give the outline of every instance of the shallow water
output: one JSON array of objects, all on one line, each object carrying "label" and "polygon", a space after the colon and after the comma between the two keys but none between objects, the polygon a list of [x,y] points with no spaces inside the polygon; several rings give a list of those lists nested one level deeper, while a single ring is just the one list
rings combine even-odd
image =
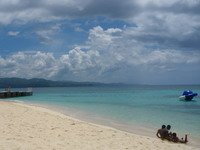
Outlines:
[{"label": "shallow water", "polygon": [[103,124],[112,126],[126,130],[135,132],[141,129],[140,132],[144,128],[143,132],[148,132],[147,129],[151,132],[161,127],[162,124],[170,124],[172,127],[172,131],[178,132],[181,137],[186,133],[191,137],[200,139],[200,97],[196,97],[193,101],[189,102],[181,101],[177,98],[182,94],[183,90],[189,89],[200,94],[200,86],[120,86],[108,86],[104,87],[76,87],[54,88],[33,88],[34,95],[29,97],[23,97],[8,99],[6,100],[17,100],[30,103],[54,107],[75,117],[82,118]]}]

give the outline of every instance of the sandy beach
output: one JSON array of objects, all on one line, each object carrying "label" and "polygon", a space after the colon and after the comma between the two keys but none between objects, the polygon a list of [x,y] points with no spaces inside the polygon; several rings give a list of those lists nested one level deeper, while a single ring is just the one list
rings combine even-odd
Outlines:
[{"label": "sandy beach", "polygon": [[57,112],[44,108],[36,106],[18,103],[10,102],[6,102],[0,101],[0,150],[15,150],[20,149],[34,150],[39,149],[46,150],[69,149],[90,150],[99,149],[110,150],[114,149],[116,150],[120,149],[143,150],[182,150],[199,149],[183,144],[176,144],[165,141],[161,141],[160,139],[138,135],[121,131],[116,129],[104,126],[98,125],[75,119]]}]

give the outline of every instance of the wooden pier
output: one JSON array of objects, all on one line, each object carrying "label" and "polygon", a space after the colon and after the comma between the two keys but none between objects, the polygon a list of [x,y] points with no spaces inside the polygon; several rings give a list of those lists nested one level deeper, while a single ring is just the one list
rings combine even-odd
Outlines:
[{"label": "wooden pier", "polygon": [[26,96],[30,96],[34,93],[31,91],[19,91],[15,92],[11,91],[4,91],[0,92],[0,98],[8,98],[17,97]]}]

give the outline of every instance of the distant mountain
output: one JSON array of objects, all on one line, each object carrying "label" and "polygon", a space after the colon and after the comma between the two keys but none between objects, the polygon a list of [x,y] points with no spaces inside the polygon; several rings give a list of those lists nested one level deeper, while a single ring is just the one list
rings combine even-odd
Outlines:
[{"label": "distant mountain", "polygon": [[82,82],[64,81],[55,81],[43,79],[37,78],[30,79],[18,78],[0,78],[0,88],[10,87],[13,88],[30,87],[72,87],[89,86],[99,86],[108,85],[103,83],[87,82]]}]

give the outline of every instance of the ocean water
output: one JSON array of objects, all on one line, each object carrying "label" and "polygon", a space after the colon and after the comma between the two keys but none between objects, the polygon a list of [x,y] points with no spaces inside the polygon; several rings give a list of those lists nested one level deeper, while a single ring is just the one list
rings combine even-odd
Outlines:
[{"label": "ocean water", "polygon": [[188,133],[190,138],[198,140],[200,139],[200,97],[193,98],[195,99],[189,102],[181,101],[178,98],[182,93],[185,90],[189,89],[200,94],[200,86],[105,86],[103,87],[75,87],[53,88],[34,88],[33,91],[34,92],[33,96],[27,97],[12,98],[6,100],[13,100],[22,101],[26,103],[38,104],[40,105],[54,108],[71,116],[84,120],[89,120],[92,122],[115,127],[124,130],[132,132],[140,132],[143,134],[147,133],[154,136],[157,129],[161,127],[162,124],[173,126],[171,130],[177,132],[181,137]]}]

